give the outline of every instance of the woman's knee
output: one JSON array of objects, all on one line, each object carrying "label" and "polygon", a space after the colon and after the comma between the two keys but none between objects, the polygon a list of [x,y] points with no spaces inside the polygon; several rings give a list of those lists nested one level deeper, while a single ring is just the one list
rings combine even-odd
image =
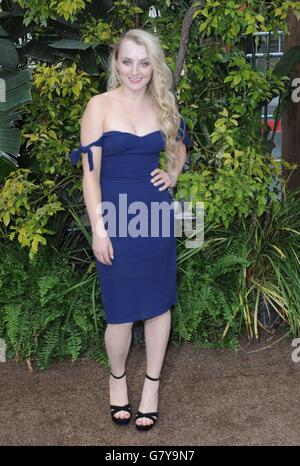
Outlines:
[{"label": "woman's knee", "polygon": [[106,331],[107,330],[111,330],[109,329],[120,331],[129,331],[132,329],[133,323],[134,322],[127,322],[125,323],[107,323]]}]

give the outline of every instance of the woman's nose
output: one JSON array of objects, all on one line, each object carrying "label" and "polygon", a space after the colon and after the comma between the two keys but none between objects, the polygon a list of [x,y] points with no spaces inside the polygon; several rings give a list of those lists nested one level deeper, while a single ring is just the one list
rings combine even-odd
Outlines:
[{"label": "woman's nose", "polygon": [[138,74],[138,65],[139,64],[135,63],[133,65],[133,74],[136,75]]}]

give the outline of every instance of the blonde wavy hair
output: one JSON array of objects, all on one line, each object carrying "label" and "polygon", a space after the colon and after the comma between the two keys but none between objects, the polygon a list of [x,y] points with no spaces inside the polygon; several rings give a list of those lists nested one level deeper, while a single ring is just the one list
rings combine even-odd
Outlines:
[{"label": "blonde wavy hair", "polygon": [[180,114],[177,108],[174,94],[171,89],[173,82],[173,75],[171,70],[166,63],[165,56],[160,44],[159,38],[146,31],[139,29],[131,29],[121,35],[113,46],[109,59],[109,77],[107,83],[107,91],[120,87],[121,82],[116,65],[119,49],[121,44],[124,39],[130,39],[139,45],[145,46],[153,70],[151,79],[147,85],[147,92],[153,100],[157,103],[159,110],[159,121],[160,129],[165,139],[165,150],[167,158],[167,164],[172,170],[177,165],[179,145],[177,141],[178,137],[182,139],[183,135],[180,126]]}]

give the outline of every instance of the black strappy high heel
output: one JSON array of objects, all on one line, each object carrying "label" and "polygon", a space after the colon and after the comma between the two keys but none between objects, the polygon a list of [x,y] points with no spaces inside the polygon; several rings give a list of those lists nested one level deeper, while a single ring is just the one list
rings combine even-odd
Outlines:
[{"label": "black strappy high heel", "polygon": [[[111,412],[111,416],[114,423],[118,425],[125,425],[129,423],[131,418],[131,409],[129,402],[128,404],[124,405],[125,406],[110,405]],[[120,411],[127,411],[130,415],[128,418],[117,418],[113,415]],[[111,374],[114,378],[119,379],[123,378],[126,374],[126,370],[123,375],[118,377],[112,374],[112,371]]]},{"label": "black strappy high heel", "polygon": [[[151,424],[147,425],[142,425],[135,424],[137,430],[144,431],[148,430],[152,428],[156,422],[158,418],[158,410],[157,412],[153,412],[143,413],[139,411],[137,411],[136,418],[136,420],[143,417],[148,418],[153,421]],[[153,381],[156,381],[160,379],[160,377],[156,378],[153,378],[149,377],[146,373],[146,375],[145,377]]]}]

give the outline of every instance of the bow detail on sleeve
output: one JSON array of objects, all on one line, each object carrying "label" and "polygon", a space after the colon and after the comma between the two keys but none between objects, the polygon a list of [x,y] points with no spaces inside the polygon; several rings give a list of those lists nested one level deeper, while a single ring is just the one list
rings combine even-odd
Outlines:
[{"label": "bow detail on sleeve", "polygon": [[102,135],[98,140],[91,143],[86,146],[82,146],[82,145],[77,149],[72,150],[70,153],[70,157],[72,165],[75,166],[79,160],[80,158],[81,153],[87,153],[88,155],[89,171],[93,171],[94,167],[93,160],[93,154],[91,148],[93,146],[102,146]]},{"label": "bow detail on sleeve", "polygon": [[182,140],[183,143],[187,145],[192,143],[192,141],[187,131],[186,130],[186,125],[185,121],[181,116],[180,118],[180,125],[177,134],[176,140]]}]

